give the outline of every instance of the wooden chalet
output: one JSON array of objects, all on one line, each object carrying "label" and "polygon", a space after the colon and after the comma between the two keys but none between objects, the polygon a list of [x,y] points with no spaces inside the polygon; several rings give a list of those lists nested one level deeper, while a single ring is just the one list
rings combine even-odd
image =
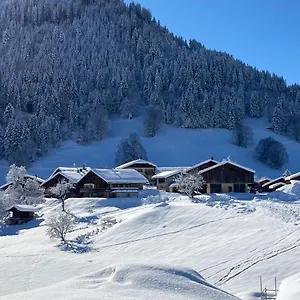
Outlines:
[{"label": "wooden chalet", "polygon": [[79,197],[103,197],[107,198],[122,197],[134,197],[138,196],[139,190],[143,189],[143,185],[147,184],[148,182],[147,178],[137,171],[132,169],[91,169],[85,176],[80,179],[77,185],[77,193]]},{"label": "wooden chalet", "polygon": [[171,170],[167,171],[163,171],[153,176],[152,179],[155,180],[155,186],[160,190],[164,190],[170,192],[172,192],[173,191],[171,185],[175,182],[175,178],[182,172],[179,170]]},{"label": "wooden chalet", "polygon": [[141,159],[136,159],[138,160],[131,161],[124,164],[116,167],[115,169],[133,169],[139,172],[140,173],[149,180],[151,180],[151,179],[156,173],[157,166],[154,164],[148,161]]},{"label": "wooden chalet", "polygon": [[230,161],[225,160],[222,162],[214,165],[198,172],[203,176],[203,178],[206,183],[203,189],[204,192],[209,193],[226,193],[233,192],[244,193],[249,191],[250,187],[254,182],[254,177],[255,171]]},{"label": "wooden chalet", "polygon": [[67,197],[76,197],[77,195],[77,184],[91,169],[91,168],[84,166],[83,166],[79,168],[73,167],[60,167],[55,170],[47,180],[45,180],[41,186],[45,189],[45,196],[51,197],[53,195],[50,190],[51,188],[55,186],[60,182],[65,181],[74,185],[74,189],[72,189]]},{"label": "wooden chalet", "polygon": [[255,181],[252,186],[251,189],[251,191],[255,193],[256,192],[263,192],[263,188],[262,186],[267,183],[271,181],[271,179],[264,177],[258,180],[255,180]]},{"label": "wooden chalet", "polygon": [[35,207],[30,205],[15,205],[10,208],[6,211],[11,214],[10,215],[6,220],[6,224],[11,225],[17,225],[22,224],[34,219],[35,217],[35,213],[39,210]]},{"label": "wooden chalet", "polygon": [[[279,177],[277,178],[272,180],[262,185],[262,192],[270,192],[274,191],[278,188],[286,184],[286,181],[284,177]],[[279,184],[280,183],[282,184]]]}]

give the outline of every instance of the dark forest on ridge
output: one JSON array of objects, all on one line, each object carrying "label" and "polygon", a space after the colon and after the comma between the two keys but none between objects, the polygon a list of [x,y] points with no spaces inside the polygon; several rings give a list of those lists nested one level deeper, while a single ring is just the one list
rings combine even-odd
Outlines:
[{"label": "dark forest on ridge", "polygon": [[0,90],[0,156],[11,162],[26,164],[45,154],[53,147],[59,146],[63,140],[74,139],[82,144],[105,138],[108,133],[109,119],[114,116],[129,118],[136,116],[141,105],[159,108],[165,123],[185,128],[225,128],[232,129],[245,117],[266,117],[271,122],[273,130],[300,141],[300,89],[299,85],[287,86],[284,79],[264,71],[260,72],[227,54],[206,49],[202,44],[194,40],[187,42],[171,33],[152,17],[149,11],[136,4],[125,5],[122,0],[5,0],[0,1],[0,53],[1,57]]}]

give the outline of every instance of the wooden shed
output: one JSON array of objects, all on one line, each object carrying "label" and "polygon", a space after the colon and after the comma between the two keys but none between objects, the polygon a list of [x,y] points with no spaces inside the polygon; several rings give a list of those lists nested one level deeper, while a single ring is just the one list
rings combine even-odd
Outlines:
[{"label": "wooden shed", "polygon": [[15,225],[22,224],[34,219],[36,215],[35,213],[39,210],[35,207],[30,205],[15,205],[10,208],[6,211],[11,215],[6,219],[6,223],[9,225]]}]

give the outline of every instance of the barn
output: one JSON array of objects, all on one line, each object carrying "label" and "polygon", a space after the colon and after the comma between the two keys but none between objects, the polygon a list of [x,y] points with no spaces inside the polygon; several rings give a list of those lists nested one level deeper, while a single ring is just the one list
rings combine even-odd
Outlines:
[{"label": "barn", "polygon": [[203,177],[203,178],[206,183],[204,190],[207,193],[221,193],[236,192],[243,193],[248,192],[250,187],[254,182],[254,177],[255,171],[246,167],[240,165],[236,163],[226,160],[200,171],[199,172]]}]

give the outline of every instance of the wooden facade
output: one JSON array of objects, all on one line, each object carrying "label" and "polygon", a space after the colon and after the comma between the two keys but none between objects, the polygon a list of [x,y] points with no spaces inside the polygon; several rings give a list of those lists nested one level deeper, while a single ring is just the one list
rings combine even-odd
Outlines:
[{"label": "wooden facade", "polygon": [[142,183],[119,182],[111,183],[107,182],[95,173],[91,171],[80,180],[76,188],[78,197],[102,197],[106,198],[117,197],[133,197],[138,196],[138,191],[144,188]]},{"label": "wooden facade", "polygon": [[143,163],[145,164],[137,163],[123,168],[126,169],[133,169],[137,171],[147,178],[149,181],[155,175],[156,167],[151,164]]},{"label": "wooden facade", "polygon": [[[63,174],[59,173],[53,176],[53,177],[46,181],[40,186],[45,189],[45,196],[47,197],[51,197],[56,196],[51,192],[51,188],[55,186],[59,183],[63,181],[69,182],[72,183],[67,177],[63,176]],[[75,183],[74,185],[74,189],[71,190],[66,197],[66,198],[75,197],[77,196],[77,188]]]},{"label": "wooden facade", "polygon": [[[14,206],[7,210],[8,213],[11,213],[11,215],[7,218],[6,223],[9,225],[19,225],[30,221],[34,219],[35,217],[35,212],[38,210],[34,208],[32,209],[26,209],[24,212],[23,210],[18,208],[18,204],[17,206]],[[24,204],[23,207],[25,206]]]},{"label": "wooden facade", "polygon": [[206,183],[204,188],[207,193],[221,193],[236,192],[240,192],[244,193],[249,191],[249,187],[254,183],[254,172],[234,164],[228,163],[222,163],[217,165],[213,168],[209,168],[206,170],[202,170],[201,174]]}]

